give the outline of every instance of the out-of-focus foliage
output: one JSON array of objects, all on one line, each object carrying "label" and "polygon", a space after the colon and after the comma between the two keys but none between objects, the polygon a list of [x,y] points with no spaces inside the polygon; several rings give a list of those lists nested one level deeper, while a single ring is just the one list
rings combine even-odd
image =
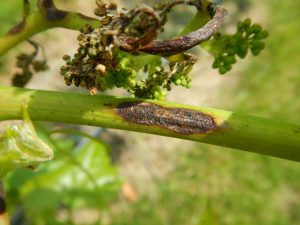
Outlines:
[{"label": "out-of-focus foliage", "polygon": [[201,212],[200,220],[198,225],[221,225],[221,222],[219,221],[218,214],[217,216],[212,205],[211,206],[211,202],[208,200],[204,209],[203,210],[202,214]]},{"label": "out-of-focus foliage", "polygon": [[120,179],[118,178],[116,168],[111,164],[108,151],[105,145],[95,141],[89,141],[77,147],[72,143],[71,138],[67,143],[64,139],[54,140],[58,146],[56,146],[56,159],[50,163],[43,166],[40,170],[35,173],[24,170],[19,170],[9,176],[6,182],[8,191],[8,201],[12,204],[17,204],[22,201],[20,208],[16,208],[11,215],[17,215],[20,210],[25,213],[26,220],[34,224],[58,224],[58,222],[72,224],[72,217],[68,217],[68,212],[62,222],[57,216],[60,211],[70,212],[75,209],[86,208],[100,209],[105,208],[108,203],[117,196],[116,194],[119,189]]},{"label": "out-of-focus foliage", "polygon": [[[300,121],[298,114],[300,107],[299,94],[300,78],[299,74],[300,72],[298,64],[299,58],[300,47],[298,39],[298,34],[300,31],[299,23],[300,19],[300,2],[284,2],[277,0],[273,1],[266,1],[264,5],[268,11],[267,14],[267,22],[270,35],[267,41],[266,49],[259,59],[254,58],[250,64],[248,69],[245,69],[239,83],[233,91],[235,93],[240,90],[242,91],[238,100],[234,104],[239,111],[249,112],[290,122],[299,123]],[[233,104],[230,100],[228,103]]]},{"label": "out-of-focus foliage", "polygon": [[[114,212],[114,208],[101,199],[99,207],[111,209],[110,224],[117,225],[151,225],[156,224],[163,225],[167,224],[178,225],[186,224],[197,225],[203,221],[218,221],[223,225],[260,224],[287,225],[300,223],[299,211],[300,205],[300,164],[242,152],[229,151],[204,145],[197,145],[191,150],[180,151],[185,145],[174,148],[175,161],[176,167],[165,179],[153,183],[156,187],[155,197],[145,194],[134,204],[122,204],[122,210]],[[251,62],[238,69],[239,81],[236,89],[225,82],[224,86],[230,86],[213,92],[219,91],[222,103],[222,107],[275,118],[287,121],[300,122],[299,117],[300,106],[299,95],[300,77],[299,60],[300,44],[298,40],[300,15],[300,1],[267,0],[265,1],[249,1],[253,7],[266,9],[265,23],[270,34],[266,44],[266,51],[258,58],[251,58]],[[24,212],[30,217],[32,224],[72,224],[72,222],[62,222],[54,221],[58,212],[65,211],[69,212],[80,206],[93,206],[99,193],[91,190],[90,194],[70,190],[66,191],[54,189],[60,185],[50,184],[50,189],[35,181],[43,181],[42,176],[46,177],[44,183],[48,183],[47,170],[58,168],[65,168],[61,160],[64,156],[57,151],[57,159],[52,166],[44,166],[36,175],[30,171],[19,171],[13,174],[6,181],[12,216]],[[71,138],[58,141],[59,147],[76,155],[73,151],[75,144]],[[101,188],[100,196],[115,196],[115,186],[109,184]],[[78,167],[70,162],[68,167],[73,171],[78,171]],[[61,184],[60,176],[50,180]],[[13,1],[0,1],[14,7]],[[144,150],[146,159],[149,150],[147,145]],[[180,13],[175,13],[174,17],[180,21]],[[77,175],[82,177],[87,175],[79,171]],[[149,183],[144,183],[146,193]],[[127,3],[135,5],[137,1],[131,1]],[[207,199],[210,203],[210,207],[206,208]],[[169,27],[178,28],[176,23]],[[90,179],[85,179],[91,185]],[[246,1],[235,0],[242,3]],[[2,6],[1,11],[6,11]],[[95,1],[89,1],[90,5]],[[109,173],[108,178],[113,174]],[[61,174],[66,177],[66,173]],[[0,16],[5,15],[1,12]]]},{"label": "out-of-focus foliage", "polygon": [[208,224],[237,225],[242,224],[297,224],[300,220],[297,212],[300,205],[300,197],[299,193],[300,183],[298,178],[300,165],[296,163],[272,158],[228,149],[225,153],[219,149],[200,144],[187,151],[183,146],[175,149],[177,156],[176,167],[167,177],[162,180],[155,182],[157,192],[154,197],[147,193],[134,205],[129,205],[122,212],[115,215],[112,225],[130,225],[134,221],[135,225],[172,224],[176,225],[187,224],[197,225],[204,221]]}]

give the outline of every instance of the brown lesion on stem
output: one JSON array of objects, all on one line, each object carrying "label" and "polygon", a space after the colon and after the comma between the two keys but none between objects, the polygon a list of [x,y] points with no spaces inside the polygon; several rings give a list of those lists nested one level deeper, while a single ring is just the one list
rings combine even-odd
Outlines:
[{"label": "brown lesion on stem", "polygon": [[26,20],[28,16],[30,13],[30,4],[29,0],[23,0],[23,20],[19,23],[9,30],[7,34],[15,34],[20,32],[25,28],[26,24]]},{"label": "brown lesion on stem", "polygon": [[144,102],[125,102],[118,105],[115,110],[119,116],[120,116],[125,120],[132,123],[137,124],[153,126],[157,126],[180,134],[190,135],[195,134],[206,134],[217,129],[217,125],[213,117],[206,113],[200,112],[195,110],[179,108],[169,108],[160,106],[156,104]]},{"label": "brown lesion on stem", "polygon": [[[49,22],[54,22],[62,20],[67,16],[69,12],[67,11],[59,10],[55,5],[53,0],[39,0],[38,3],[38,7],[41,13],[45,16],[46,20],[51,21]],[[25,29],[26,25],[27,17],[29,16],[30,12],[30,4],[29,0],[23,0],[23,20],[11,29],[7,34],[13,35],[18,33]],[[85,15],[79,14],[83,19],[91,19],[92,21],[92,18],[87,17],[83,16]]]},{"label": "brown lesion on stem", "polygon": [[[53,22],[62,20],[71,12],[67,11],[61,10],[57,8],[53,0],[39,0],[39,7],[42,12],[44,12],[46,19]],[[84,15],[79,13],[77,13],[79,17],[80,17],[85,20],[89,20],[92,21],[96,19]]]},{"label": "brown lesion on stem", "polygon": [[[160,24],[156,28],[156,30],[149,33],[147,38],[143,37],[149,42],[142,41],[138,38],[129,37],[124,35],[120,35],[119,38],[121,42],[120,48],[125,51],[134,52],[142,52],[151,54],[158,55],[168,56],[184,52],[189,49],[209,39],[220,29],[223,24],[227,12],[223,7],[217,6],[213,3],[209,3],[206,9],[212,17],[210,21],[202,27],[197,30],[186,35],[180,36],[170,40],[153,40],[157,35],[157,30],[162,28],[166,21],[167,15],[173,7],[183,4],[194,6],[196,7],[198,11],[201,11],[203,6],[201,1],[189,0],[191,1],[178,0],[165,5],[161,5],[158,9],[162,8],[160,15],[161,20]],[[148,13],[153,15],[157,12],[153,9],[152,13],[149,9]]]},{"label": "brown lesion on stem", "polygon": [[[60,21],[64,19],[69,15],[72,14],[77,16],[83,20],[88,24],[89,22],[93,22],[98,21],[94,18],[90,17],[83,15],[84,14],[74,12],[61,10],[56,7],[53,0],[38,0],[38,7],[39,11],[38,13],[42,14],[45,18],[45,20],[51,22],[55,22]],[[26,29],[26,25],[27,19],[30,15],[30,1],[28,0],[23,0],[24,9],[23,10],[23,20],[12,28],[7,32],[7,35],[13,35],[19,33],[25,29]]]},{"label": "brown lesion on stem", "polygon": [[161,11],[160,16],[162,19],[162,24],[164,25],[167,21],[167,16],[173,8],[179,5],[183,5],[182,4],[196,7],[198,11],[201,11],[203,7],[202,5],[202,1],[200,0],[175,0],[170,2],[169,2],[160,5],[155,8],[156,9]]},{"label": "brown lesion on stem", "polygon": [[57,9],[57,8],[54,3],[53,0],[40,0],[38,1],[40,10],[44,12],[46,17],[49,21],[56,21],[64,19],[67,16],[68,12],[66,11],[61,10]]},{"label": "brown lesion on stem", "polygon": [[160,41],[156,41],[158,40],[153,41],[147,45],[137,49],[138,51],[158,55],[172,55],[180,53],[185,51],[209,39],[219,30],[223,23],[227,11],[220,7],[217,7],[214,15],[212,19],[205,25],[199,29],[186,35],[182,36],[170,40]]},{"label": "brown lesion on stem", "polygon": [[13,35],[18,33],[22,31],[25,27],[26,25],[26,21],[24,20],[22,21],[9,30],[7,34]]}]

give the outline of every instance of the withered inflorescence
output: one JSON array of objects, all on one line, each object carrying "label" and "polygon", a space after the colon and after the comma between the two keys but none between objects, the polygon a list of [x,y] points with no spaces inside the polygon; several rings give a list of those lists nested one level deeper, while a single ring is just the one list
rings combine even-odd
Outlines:
[{"label": "withered inflorescence", "polygon": [[35,42],[30,40],[28,40],[28,44],[29,43],[34,47],[34,51],[31,53],[22,53],[17,56],[17,61],[16,65],[21,70],[15,74],[12,80],[13,85],[17,87],[24,87],[31,79],[34,73],[37,72],[45,71],[49,68],[43,51],[43,58],[42,60],[36,59],[38,55],[39,49],[41,46]]},{"label": "withered inflorescence", "polygon": [[[67,85],[73,85],[87,88],[92,95],[99,91],[104,91],[115,87],[126,89],[133,97],[160,99],[164,98],[164,89],[170,91],[173,84],[189,88],[191,80],[189,73],[198,58],[185,51],[207,40],[216,51],[210,51],[215,58],[214,68],[218,68],[222,74],[230,70],[235,60],[234,54],[243,55],[240,49],[246,43],[246,52],[250,47],[253,54],[258,54],[264,46],[260,40],[266,37],[262,29],[257,30],[255,24],[253,29],[243,25],[239,25],[239,33],[233,37],[216,35],[222,25],[226,14],[226,10],[207,0],[175,0],[153,7],[142,5],[129,10],[123,8],[119,9],[117,3],[106,3],[102,0],[97,0],[95,12],[101,23],[101,27],[94,28],[88,25],[82,29],[78,37],[79,45],[77,52],[73,57],[66,55],[62,58],[67,62],[61,69],[61,74],[64,78]],[[187,5],[196,7],[198,14],[208,15],[209,19],[199,27],[198,25],[190,33],[167,40],[157,40],[158,34],[164,30],[164,26],[167,22],[167,17],[172,8],[179,5]],[[236,51],[230,54],[227,42],[234,43],[237,47]]]},{"label": "withered inflorescence", "polygon": [[[81,34],[78,36],[79,46],[78,51],[73,57],[66,55],[62,58],[66,61],[66,65],[61,67],[61,74],[64,78],[67,85],[72,85],[86,87],[93,95],[98,91],[104,91],[116,87],[120,87],[124,88],[135,97],[162,99],[164,95],[162,89],[171,90],[171,84],[180,85],[189,88],[191,79],[188,75],[193,65],[196,61],[196,57],[186,53],[182,49],[182,39],[191,37],[180,37],[173,40],[157,42],[155,40],[167,21],[167,15],[174,6],[182,4],[192,5],[201,10],[202,5],[202,1],[197,0],[189,1],[176,1],[160,5],[153,8],[145,5],[140,6],[130,10],[124,9],[118,10],[117,4],[113,3],[108,3],[98,0],[95,14],[100,17],[102,26],[94,29],[88,25],[81,30]],[[146,52],[151,52],[155,48],[156,53],[148,54]]]}]

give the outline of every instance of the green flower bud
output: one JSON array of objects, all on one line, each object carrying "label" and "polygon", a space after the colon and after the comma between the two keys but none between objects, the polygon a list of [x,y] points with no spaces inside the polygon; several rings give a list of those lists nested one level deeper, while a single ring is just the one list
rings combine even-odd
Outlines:
[{"label": "green flower bud", "polygon": [[187,86],[188,83],[186,79],[182,79],[181,82],[182,87],[183,86]]},{"label": "green flower bud", "polygon": [[68,55],[64,55],[63,58],[64,61],[66,61],[70,60],[71,57]]},{"label": "green flower bud", "polygon": [[267,38],[269,34],[268,33],[267,31],[263,31],[261,32],[257,34],[256,34],[255,38],[258,40],[261,40]]},{"label": "green flower bud", "polygon": [[259,33],[263,30],[262,29],[261,25],[257,24],[253,24],[251,28],[252,29],[254,33]]},{"label": "green flower bud", "polygon": [[222,65],[219,69],[219,73],[222,75],[228,72],[228,71],[227,67],[223,66]]},{"label": "green flower bud", "polygon": [[251,25],[251,20],[252,19],[248,18],[244,20],[243,23],[245,29],[248,29]]},{"label": "green flower bud", "polygon": [[230,47],[227,49],[227,53],[230,55],[234,55],[236,52],[236,46],[232,47]]},{"label": "green flower bud", "polygon": [[252,55],[257,56],[259,55],[262,50],[263,49],[253,47],[249,50],[251,50]]},{"label": "green flower bud", "polygon": [[265,43],[260,41],[254,41],[251,43],[251,47],[256,48],[261,50],[265,48]]},{"label": "green flower bud", "polygon": [[216,69],[217,67],[218,69],[220,65],[221,63],[221,62],[219,58],[216,58],[214,62],[213,63],[212,67]]},{"label": "green flower bud", "polygon": [[176,79],[178,80],[175,80],[175,85],[179,86],[180,84],[181,86],[182,81],[180,79]]},{"label": "green flower bud", "polygon": [[241,58],[245,58],[248,52],[248,47],[249,47],[248,43],[244,42],[246,43],[244,43],[239,46],[238,45],[237,51],[237,55]]},{"label": "green flower bud", "polygon": [[238,28],[238,32],[243,32],[244,30],[244,23],[241,21],[239,21],[237,26]]},{"label": "green flower bud", "polygon": [[224,63],[232,65],[230,64],[232,64],[236,63],[236,59],[234,55],[229,55],[224,59]]}]

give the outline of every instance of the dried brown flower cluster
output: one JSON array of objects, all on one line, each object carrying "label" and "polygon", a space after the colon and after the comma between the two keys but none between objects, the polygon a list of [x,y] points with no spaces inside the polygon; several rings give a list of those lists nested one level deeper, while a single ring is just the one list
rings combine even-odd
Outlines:
[{"label": "dried brown flower cluster", "polygon": [[[167,16],[173,7],[183,4],[195,6],[199,10],[203,10],[202,6],[203,1],[199,0],[182,1],[180,0],[167,3],[154,7],[143,5],[130,10],[124,9],[118,10],[117,4],[97,0],[96,5],[95,14],[100,17],[101,27],[94,29],[90,26],[86,26],[78,37],[79,45],[78,51],[73,58],[66,56],[63,57],[67,64],[61,68],[61,73],[64,77],[66,84],[85,87],[93,94],[98,90],[103,91],[116,87],[120,87],[125,88],[128,92],[137,97],[148,98],[163,98],[163,93],[161,88],[171,90],[171,84],[180,85],[189,88],[191,79],[188,75],[193,65],[196,61],[196,57],[185,53],[185,51],[198,44],[210,38],[219,28],[223,21],[225,14],[225,10],[216,6],[212,3],[205,9],[210,11],[212,18],[205,26],[189,34],[169,40],[162,41],[156,40],[159,33],[163,31],[164,26],[167,21]],[[162,58],[167,59],[167,63],[163,65]],[[175,57],[169,56],[181,54]]]}]

